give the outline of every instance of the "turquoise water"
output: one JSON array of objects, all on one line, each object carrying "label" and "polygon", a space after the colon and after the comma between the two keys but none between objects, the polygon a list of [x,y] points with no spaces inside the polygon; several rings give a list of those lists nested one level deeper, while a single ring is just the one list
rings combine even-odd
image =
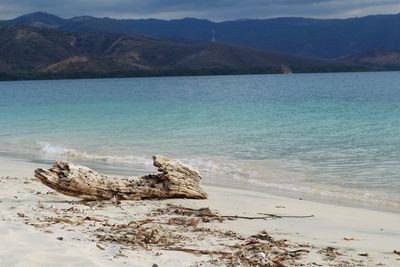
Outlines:
[{"label": "turquoise water", "polygon": [[381,73],[358,73],[192,77],[40,81],[0,82],[0,153],[4,156],[17,156],[30,160],[48,162],[52,160],[65,158],[111,172],[136,175],[153,170],[150,159],[152,154],[163,154],[180,160],[200,170],[206,183],[241,187],[305,198],[315,198],[347,204],[356,203],[366,206],[398,211],[400,206],[400,73],[396,72]]}]

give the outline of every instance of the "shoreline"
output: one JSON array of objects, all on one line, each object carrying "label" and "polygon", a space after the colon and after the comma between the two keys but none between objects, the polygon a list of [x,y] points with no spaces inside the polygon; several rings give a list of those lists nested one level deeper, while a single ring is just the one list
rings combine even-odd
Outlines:
[{"label": "shoreline", "polygon": [[[400,214],[334,205],[273,195],[259,192],[205,185],[205,189],[209,194],[209,200],[191,200],[179,199],[152,201],[124,202],[119,207],[87,209],[84,214],[94,214],[98,218],[104,216],[123,221],[133,213],[137,213],[139,217],[153,209],[172,204],[198,209],[208,207],[222,215],[256,216],[260,213],[271,213],[284,216],[292,216],[315,215],[311,218],[286,218],[262,220],[228,220],[223,223],[204,224],[213,229],[233,231],[246,237],[265,230],[276,239],[286,239],[293,243],[309,244],[311,253],[298,260],[301,262],[321,264],[338,264],[344,261],[353,267],[357,262],[362,266],[375,266],[381,263],[387,266],[393,266],[400,263],[400,257],[392,252],[400,249],[400,232],[398,225]],[[161,266],[188,265],[207,260],[206,256],[198,256],[183,252],[163,251],[161,255],[139,250],[124,252],[125,257],[113,257],[119,254],[115,246],[106,244],[106,249],[100,249],[89,240],[77,240],[81,226],[75,226],[71,229],[79,232],[68,232],[68,226],[52,225],[46,225],[48,232],[32,226],[42,218],[51,214],[50,210],[38,210],[38,202],[49,209],[66,207],[71,198],[53,192],[31,177],[35,168],[48,166],[35,163],[10,162],[0,164],[0,187],[3,192],[0,201],[1,210],[0,217],[0,233],[9,241],[0,246],[4,261],[2,266],[24,265],[28,263],[32,266],[41,266],[63,262],[70,257],[78,263],[84,263],[90,266],[108,266],[111,260],[114,266],[123,265],[125,262],[135,266],[151,266],[154,262]],[[325,247],[334,247],[340,250],[341,257],[329,260],[314,251],[314,246],[316,252]],[[63,241],[56,239],[60,235],[64,235]],[[60,252],[68,247],[67,253]],[[205,247],[212,245],[206,242]],[[212,238],[212,242],[218,242]]]},{"label": "shoreline", "polygon": [[[207,186],[225,188],[227,183],[229,189],[241,189],[258,194],[258,193],[297,200],[298,199],[306,200],[313,202],[349,208],[356,208],[374,211],[400,214],[400,206],[396,205],[379,205],[378,202],[366,202],[361,199],[355,199],[345,194],[342,196],[331,194],[329,197],[326,193],[331,193],[331,191],[318,191],[312,192],[311,187],[304,190],[295,191],[285,188],[269,186],[267,183],[265,184],[261,181],[254,182],[244,181],[234,179],[232,180],[225,177],[220,181],[213,182],[213,178],[216,178],[217,175],[213,175],[209,180],[203,181],[203,185]],[[40,167],[43,168],[49,168],[55,160],[28,159],[26,154],[11,154],[0,152],[0,161],[2,160],[8,162],[6,165],[12,165],[18,162],[18,165],[23,167],[17,169],[31,169],[31,173],[22,171],[18,176],[26,176],[33,175],[33,170]],[[99,165],[95,162],[80,162],[72,161],[74,162],[94,169],[102,173],[109,175],[121,177],[127,177],[132,176],[131,171],[123,166],[120,168],[112,166],[111,164]],[[145,175],[148,171],[142,171],[135,175]],[[2,174],[1,169],[2,167],[0,163],[0,175]],[[337,187],[335,192],[341,189]],[[9,173],[14,171],[10,168]],[[68,160],[68,158],[63,160]]]},{"label": "shoreline", "polygon": [[21,81],[43,81],[66,80],[109,79],[120,79],[143,78],[182,77],[198,77],[221,76],[256,75],[284,75],[307,74],[333,74],[337,73],[341,74],[346,73],[358,73],[381,72],[399,72],[400,69],[376,69],[363,66],[358,66],[356,67],[339,67],[338,69],[332,68],[321,68],[309,70],[298,70],[292,73],[283,73],[279,70],[275,68],[269,69],[265,71],[243,71],[239,70],[235,71],[228,71],[216,69],[202,70],[197,71],[195,70],[186,72],[184,71],[176,73],[173,71],[168,71],[164,72],[161,70],[156,70],[153,72],[123,73],[111,73],[107,74],[95,73],[76,73],[71,75],[67,74],[49,74],[45,75],[37,73],[30,73],[22,75],[11,73],[0,73],[0,82]]},{"label": "shoreline", "polygon": [[299,71],[289,74],[287,74],[275,71],[267,72],[247,72],[233,73],[235,72],[228,73],[224,72],[218,73],[190,73],[155,75],[148,74],[134,75],[110,75],[100,76],[96,74],[90,75],[85,75],[81,76],[79,75],[73,76],[63,75],[52,77],[53,76],[37,77],[33,75],[23,76],[22,77],[11,74],[6,74],[2,78],[0,75],[0,82],[21,82],[28,81],[26,82],[39,81],[57,81],[80,80],[91,80],[114,79],[130,79],[153,78],[165,78],[172,77],[170,78],[189,77],[202,77],[225,76],[247,76],[270,75],[297,75],[320,74],[338,74],[357,73],[396,72],[400,72],[400,69],[367,69],[345,70],[331,70],[323,71],[325,70],[316,71]]}]

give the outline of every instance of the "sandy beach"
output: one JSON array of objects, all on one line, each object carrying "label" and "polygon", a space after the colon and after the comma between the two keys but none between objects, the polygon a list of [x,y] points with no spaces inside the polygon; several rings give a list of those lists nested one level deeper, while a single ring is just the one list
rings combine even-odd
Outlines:
[{"label": "sandy beach", "polygon": [[[261,240],[267,235],[273,239],[273,245],[269,244],[272,253],[252,255],[263,260],[263,256],[283,257],[289,253],[295,253],[281,262],[285,266],[307,265],[311,266],[399,266],[400,256],[393,252],[400,249],[400,231],[398,227],[400,220],[400,214],[338,206],[241,190],[209,186],[204,186],[210,197],[206,200],[188,200],[184,199],[137,201],[124,201],[118,204],[105,202],[87,205],[60,194],[43,185],[32,176],[34,168],[49,166],[12,159],[2,158],[0,168],[0,187],[1,193],[0,204],[1,266],[156,266],[192,266],[231,265],[232,261],[227,261],[225,254],[221,256],[218,252],[229,252],[235,245],[248,243],[250,237]],[[162,242],[165,233],[171,233],[171,243],[149,242],[142,246],[130,246],[117,237],[119,232],[113,232],[116,225],[127,225],[140,222],[135,229],[149,225],[144,231],[156,228]],[[222,221],[197,218],[186,214],[171,214],[177,206],[195,210],[207,207],[212,211],[222,216],[260,217],[262,212],[278,216],[264,219],[254,219],[228,218]],[[192,251],[176,251],[177,248],[192,249]],[[268,261],[259,261],[260,266]],[[107,239],[107,234],[115,235]]]},{"label": "sandy beach", "polygon": [[145,267],[206,266],[261,266],[265,267],[318,266],[374,266],[400,267],[400,1],[341,1],[337,0],[277,1],[160,1],[62,1],[2,0],[0,4],[0,267],[141,266]]}]

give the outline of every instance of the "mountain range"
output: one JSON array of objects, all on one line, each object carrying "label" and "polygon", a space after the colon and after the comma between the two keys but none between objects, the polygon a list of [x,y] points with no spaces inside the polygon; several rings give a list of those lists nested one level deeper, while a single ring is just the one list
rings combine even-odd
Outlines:
[{"label": "mountain range", "polygon": [[343,67],[342,64],[325,60],[269,52],[257,49],[230,45],[205,43],[179,42],[167,40],[162,40],[141,36],[135,36],[107,33],[78,33],[64,32],[52,29],[10,25],[11,26],[0,26],[0,77],[7,78],[13,77],[18,78],[25,77],[29,78],[98,77],[105,77],[149,75],[185,75],[208,74],[257,73],[279,73],[286,66],[297,72],[316,71],[322,69],[328,71]]},{"label": "mountain range", "polygon": [[144,19],[124,19],[98,18],[86,16],[65,19],[49,14],[41,12],[37,12],[6,21],[1,21],[0,24],[20,25],[51,28],[71,32],[102,32],[134,35],[138,34],[161,39],[186,40],[224,43],[263,49],[285,53],[325,58],[334,58],[352,55],[379,48],[400,50],[400,15],[377,15],[357,18],[343,19],[278,18],[270,19],[255,19],[214,22],[205,20],[189,18],[174,20]]},{"label": "mountain range", "polygon": [[0,78],[20,78],[109,76],[166,75],[215,74],[232,73],[275,73],[290,70],[297,72],[325,71],[386,70],[400,69],[400,15],[380,15],[349,19],[329,19],[283,18],[259,20],[243,20],[220,22],[188,18],[179,20],[161,20],[155,19],[123,20],[85,16],[66,19],[40,11],[13,19],[0,21]]}]

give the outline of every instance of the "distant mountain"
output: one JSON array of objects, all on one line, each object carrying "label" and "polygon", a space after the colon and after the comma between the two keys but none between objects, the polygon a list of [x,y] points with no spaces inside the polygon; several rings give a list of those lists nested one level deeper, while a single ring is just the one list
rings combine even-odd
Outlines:
[{"label": "distant mountain", "polygon": [[400,68],[400,50],[377,49],[373,49],[363,53],[358,54],[342,59],[350,64],[362,65],[379,70],[390,70],[388,69],[399,70]]},{"label": "distant mountain", "polygon": [[220,22],[188,18],[177,20],[141,19],[137,20],[120,20],[108,18],[82,17],[77,17],[70,19],[62,19],[49,14],[39,12],[17,18],[13,20],[0,22],[4,24],[23,25],[52,28],[72,32],[102,32],[135,35],[143,35],[151,37],[175,40],[186,40],[206,42],[214,42],[238,45],[286,53],[325,58],[337,58],[366,52],[372,49],[381,48],[392,50],[400,50],[400,15],[380,15],[346,19],[318,19],[296,18],[281,18],[257,20],[239,20]]},{"label": "distant mountain", "polygon": [[[184,42],[161,40],[140,36],[133,36],[109,33],[81,33],[67,32],[51,29],[55,27],[47,23],[26,19],[25,21],[41,27],[16,26],[14,25],[0,26],[0,78],[29,78],[74,77],[94,77],[153,75],[221,74],[226,73],[277,73],[290,69],[295,72],[314,71],[331,71],[346,70],[356,67],[351,64],[341,62],[302,57],[269,52],[257,49],[219,44]],[[55,19],[53,23],[59,23]]]},{"label": "distant mountain", "polygon": [[22,25],[41,28],[51,28],[56,29],[68,22],[68,20],[60,18],[60,17],[50,14],[43,12],[36,12],[30,14],[24,15],[11,20],[5,21],[4,21],[0,24],[7,25]]}]

